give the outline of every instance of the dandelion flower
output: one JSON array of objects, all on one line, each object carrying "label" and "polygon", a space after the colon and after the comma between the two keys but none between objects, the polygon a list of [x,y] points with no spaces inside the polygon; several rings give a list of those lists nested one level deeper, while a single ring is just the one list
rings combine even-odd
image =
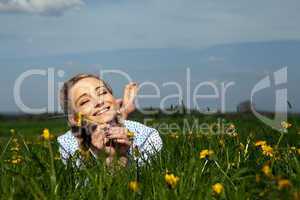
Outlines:
[{"label": "dandelion flower", "polygon": [[264,156],[265,155],[271,157],[273,157],[273,148],[271,146],[267,145],[265,145],[261,146]]},{"label": "dandelion flower", "polygon": [[171,187],[173,189],[175,188],[179,180],[179,177],[178,177],[173,174],[169,174],[168,171],[165,175],[165,181],[169,187]]},{"label": "dandelion flower", "polygon": [[60,160],[61,159],[60,155],[56,155],[54,158],[54,160]]},{"label": "dandelion flower", "polygon": [[43,131],[42,138],[45,140],[50,140],[54,137],[50,134],[49,129],[45,128]]},{"label": "dandelion flower", "polygon": [[221,183],[217,183],[213,185],[212,184],[212,188],[213,192],[214,192],[219,195],[220,194],[223,192],[224,188],[224,187]]},{"label": "dandelion flower", "polygon": [[259,183],[261,179],[259,174],[256,174],[255,179],[257,183]]},{"label": "dandelion flower", "polygon": [[135,133],[130,131],[127,129],[127,136],[129,139],[133,139],[135,135]]},{"label": "dandelion flower", "polygon": [[292,184],[291,183],[288,179],[280,179],[278,182],[278,189],[280,190],[286,188],[291,187]]},{"label": "dandelion flower", "polygon": [[292,124],[285,121],[282,121],[281,123],[281,127],[285,129],[287,129],[291,127],[292,125]]},{"label": "dandelion flower", "polygon": [[10,161],[11,163],[15,165],[21,163],[23,161],[19,158],[15,159],[14,159]]},{"label": "dandelion flower", "polygon": [[219,145],[223,148],[225,147],[225,143],[224,139],[220,139],[219,141]]},{"label": "dandelion flower", "polygon": [[200,155],[200,159],[208,158],[209,157],[214,154],[214,151],[212,150],[205,149],[201,151],[199,157]]},{"label": "dandelion flower", "polygon": [[272,175],[272,171],[269,165],[267,164],[266,164],[261,168],[263,169],[261,169],[264,174],[268,177],[271,177]]},{"label": "dandelion flower", "polygon": [[180,137],[176,134],[178,133],[171,133],[169,136],[169,137],[174,139],[178,139]]},{"label": "dandelion flower", "polygon": [[255,145],[256,146],[260,146],[258,147],[263,146],[267,144],[266,141],[264,141],[260,140],[256,142]]},{"label": "dandelion flower", "polygon": [[299,200],[300,198],[300,191],[297,191],[293,193],[294,199],[295,200]]},{"label": "dandelion flower", "polygon": [[289,149],[294,150],[296,150],[296,148],[297,147],[293,146]]},{"label": "dandelion flower", "polygon": [[231,129],[235,129],[235,125],[234,124],[230,124],[228,128]]},{"label": "dandelion flower", "polygon": [[82,124],[82,116],[81,112],[77,112],[79,113],[76,113],[75,118],[76,124],[77,126],[81,126]]},{"label": "dandelion flower", "polygon": [[230,136],[234,137],[238,136],[238,133],[236,132],[236,128],[234,124],[230,124],[226,130],[227,134]]},{"label": "dandelion flower", "polygon": [[14,151],[19,151],[20,150],[19,147],[15,146],[17,147],[13,147],[9,150]]},{"label": "dandelion flower", "polygon": [[128,185],[128,187],[131,191],[136,192],[139,190],[139,185],[137,181],[130,181]]}]

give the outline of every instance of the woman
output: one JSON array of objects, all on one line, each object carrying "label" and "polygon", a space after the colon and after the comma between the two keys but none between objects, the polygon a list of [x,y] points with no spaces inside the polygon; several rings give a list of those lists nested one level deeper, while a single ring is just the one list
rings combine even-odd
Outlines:
[{"label": "woman", "polygon": [[[70,126],[71,130],[57,138],[60,145],[59,150],[64,163],[75,154],[77,150],[84,149],[88,149],[96,158],[99,153],[103,152],[106,157],[106,164],[109,165],[116,159],[123,166],[127,165],[129,156],[132,156],[139,163],[143,163],[162,149],[162,141],[157,130],[154,129],[137,122],[126,120],[128,114],[134,110],[134,106],[133,102],[137,91],[137,85],[133,83],[126,86],[125,88],[123,102],[121,108],[113,94],[112,89],[102,80],[96,76],[88,74],[79,74],[65,82],[61,90],[61,105],[66,115]],[[133,155],[134,152],[139,152],[138,156]],[[80,160],[77,160],[77,165],[81,164]],[[82,118],[83,123],[79,122]]]}]

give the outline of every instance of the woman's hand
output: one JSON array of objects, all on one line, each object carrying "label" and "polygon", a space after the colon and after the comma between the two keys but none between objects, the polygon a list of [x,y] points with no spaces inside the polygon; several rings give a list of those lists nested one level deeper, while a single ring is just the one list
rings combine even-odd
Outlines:
[{"label": "woman's hand", "polygon": [[[108,131],[107,138],[111,140],[114,140],[117,145],[118,143],[118,148],[117,148],[113,150],[118,150],[120,157],[118,161],[118,163],[122,166],[126,166],[128,161],[127,154],[127,152],[130,147],[132,143],[128,135],[128,129],[124,127],[120,127],[116,126],[117,127],[111,127]],[[110,157],[105,161],[109,164],[111,163]]]},{"label": "woman's hand", "polygon": [[113,140],[117,143],[119,148],[117,148],[121,157],[127,157],[127,152],[130,147],[132,144],[132,142],[128,136],[128,129],[124,127],[111,127],[108,132],[107,137],[109,139]]},{"label": "woman's hand", "polygon": [[130,138],[128,136],[128,129],[124,127],[114,126],[116,127],[113,127],[109,128],[107,135],[107,138],[110,139],[114,139],[115,142],[124,146],[127,146],[129,148],[132,143],[130,140]]},{"label": "woman's hand", "polygon": [[128,114],[132,113],[135,109],[136,108],[134,102],[135,98],[137,95],[138,90],[138,86],[137,83],[133,82],[128,84],[127,84],[124,89],[123,99],[118,101],[120,105],[120,113],[121,113],[123,118],[127,120]]},{"label": "woman's hand", "polygon": [[96,126],[95,130],[92,130],[91,138],[91,142],[93,149],[91,150],[95,150],[98,151],[103,150],[106,144],[109,140],[108,139],[105,135],[108,129],[108,124],[103,124],[99,125],[94,125]]}]

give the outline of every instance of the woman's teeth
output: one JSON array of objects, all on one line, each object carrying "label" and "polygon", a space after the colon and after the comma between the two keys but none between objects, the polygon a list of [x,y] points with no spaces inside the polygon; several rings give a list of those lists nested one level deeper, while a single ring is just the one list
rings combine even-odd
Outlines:
[{"label": "woman's teeth", "polygon": [[100,115],[105,112],[109,110],[109,107],[107,107],[103,109],[98,112],[97,115]]},{"label": "woman's teeth", "polygon": [[107,111],[109,109],[107,108],[106,108],[102,110],[98,113],[101,114]]}]

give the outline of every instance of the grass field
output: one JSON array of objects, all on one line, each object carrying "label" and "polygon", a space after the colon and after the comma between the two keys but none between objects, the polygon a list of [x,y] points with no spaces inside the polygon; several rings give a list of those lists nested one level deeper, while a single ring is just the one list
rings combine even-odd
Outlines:
[{"label": "grass field", "polygon": [[[295,199],[300,200],[300,121],[299,116],[290,116],[288,122],[292,125],[285,131],[280,132],[273,130],[250,115],[227,114],[229,115],[203,115],[169,116],[155,117],[150,124],[156,128],[161,124],[177,123],[182,130],[184,126],[183,118],[191,122],[196,119],[201,124],[213,125],[221,120],[225,127],[220,134],[212,134],[213,129],[205,131],[193,130],[189,131],[183,130],[176,131],[160,130],[164,145],[160,154],[152,160],[150,165],[139,167],[133,164],[123,170],[114,170],[108,169],[102,164],[101,159],[96,160],[91,158],[87,160],[87,166],[79,170],[70,165],[66,166],[59,159],[58,145],[55,139],[48,141],[42,140],[40,136],[44,128],[48,128],[55,137],[67,131],[68,127],[63,119],[19,119],[1,120],[0,128],[0,199]],[[141,121],[142,117],[131,119]]]}]

